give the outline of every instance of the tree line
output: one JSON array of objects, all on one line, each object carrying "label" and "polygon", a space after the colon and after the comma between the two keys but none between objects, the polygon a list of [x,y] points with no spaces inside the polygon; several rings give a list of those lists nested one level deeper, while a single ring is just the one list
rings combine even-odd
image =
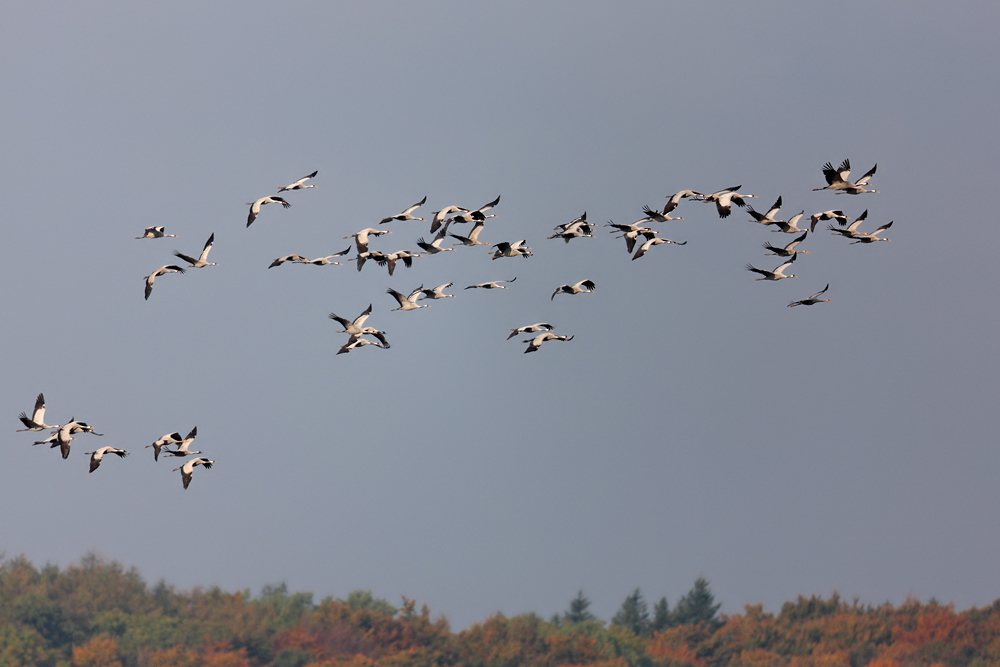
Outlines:
[{"label": "tree line", "polygon": [[265,587],[257,597],[247,591],[227,592],[215,587],[180,592],[162,581],[149,588],[136,570],[90,556],[64,570],[51,564],[38,568],[24,558],[0,558],[0,667],[585,667],[720,667],[724,666],[853,667],[954,666],[975,667],[1000,664],[1000,600],[985,608],[959,612],[936,601],[873,605],[815,596],[785,603],[777,614],[765,612],[760,605],[747,605],[742,613],[724,616],[703,576],[671,609],[665,597],[649,606],[638,588],[628,595],[609,623],[594,617],[582,589],[564,611],[546,620],[533,613],[509,617],[498,615],[454,633],[443,616],[432,618],[428,608],[404,597],[398,607],[365,591],[354,591],[344,599],[327,598],[315,603],[311,593],[290,593],[284,585]]}]

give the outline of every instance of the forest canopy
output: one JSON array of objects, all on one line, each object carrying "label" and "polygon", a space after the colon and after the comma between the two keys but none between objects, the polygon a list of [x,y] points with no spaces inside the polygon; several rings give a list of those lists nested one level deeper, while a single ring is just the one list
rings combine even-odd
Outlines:
[{"label": "forest canopy", "polygon": [[777,614],[765,612],[760,605],[747,605],[741,614],[721,615],[707,580],[702,577],[671,607],[664,597],[650,607],[638,587],[627,596],[609,624],[593,616],[583,589],[568,601],[566,610],[546,620],[532,613],[509,617],[497,615],[455,633],[443,616],[432,618],[428,608],[404,597],[397,606],[364,591],[354,591],[344,599],[326,598],[316,603],[311,593],[290,593],[285,585],[267,586],[255,597],[247,591],[227,592],[215,587],[180,592],[162,581],[149,588],[136,570],[90,555],[64,570],[51,564],[38,568],[23,557],[0,559],[0,667],[403,667],[407,666],[516,667],[625,667],[808,666],[885,667],[953,665],[975,667],[1000,664],[1000,602],[960,612],[937,602],[870,605],[816,596],[786,602]]}]

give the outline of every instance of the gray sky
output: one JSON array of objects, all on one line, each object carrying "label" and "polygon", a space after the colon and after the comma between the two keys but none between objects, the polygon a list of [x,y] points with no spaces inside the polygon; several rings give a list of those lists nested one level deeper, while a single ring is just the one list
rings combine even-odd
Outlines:
[{"label": "gray sky", "polygon": [[[5,242],[0,403],[8,413],[7,474],[0,490],[0,551],[67,565],[89,551],[138,567],[147,580],[258,591],[266,582],[338,597],[364,587],[396,603],[405,594],[462,627],[495,613],[560,612],[581,587],[606,619],[634,588],[672,603],[704,574],[727,613],[761,601],[771,611],[798,595],[839,593],[871,602],[937,597],[965,609],[1000,597],[997,306],[999,233],[992,204],[998,157],[998,7],[991,3],[797,3],[324,3],[107,3],[10,6],[0,29],[0,121]],[[688,246],[660,246],[635,263],[603,227],[594,240],[548,241],[553,226],[587,211],[591,221],[631,222],[683,187],[708,192],[740,183],[760,211],[782,195],[784,216],[841,207],[852,219],[868,208],[868,229],[894,219],[890,242],[858,246],[820,231],[807,239],[791,280],[756,283],[743,266],[776,267],[760,245],[792,239],[750,223],[744,210],[720,221],[710,205],[684,202],[662,233]],[[348,246],[342,238],[426,196],[420,215],[452,203],[472,208],[503,195],[482,237],[492,242],[527,239],[536,256],[490,261],[483,247],[423,258],[389,278],[378,266],[266,267],[279,254],[327,255]],[[14,430],[40,390],[47,396],[48,420],[85,419],[106,436],[78,435],[68,462]],[[197,448],[219,462],[183,491],[174,461],[153,462],[149,442],[198,425]],[[334,356],[344,339],[326,313],[354,317],[370,304],[393,346]],[[848,158],[857,178],[877,162],[876,196],[820,193],[822,163]],[[173,261],[172,250],[195,254],[214,231],[213,267],[162,277],[144,302],[142,275]],[[402,291],[451,281],[457,296],[416,312],[393,312],[387,286]],[[292,209],[268,206],[248,230],[245,204],[318,168],[317,188],[288,194]],[[577,338],[527,355],[508,329],[539,320]],[[373,249],[413,248],[426,223],[397,221]],[[105,444],[131,451],[88,476],[85,452]],[[590,278],[596,294],[548,299],[556,286]],[[516,277],[509,291],[461,290],[466,284]],[[828,284],[831,304],[785,308]],[[165,225],[178,239],[133,240],[149,225]]]}]

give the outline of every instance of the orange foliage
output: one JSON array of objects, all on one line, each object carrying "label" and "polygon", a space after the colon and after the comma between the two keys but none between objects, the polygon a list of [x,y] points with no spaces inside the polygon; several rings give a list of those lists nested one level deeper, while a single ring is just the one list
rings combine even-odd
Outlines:
[{"label": "orange foliage", "polygon": [[72,650],[72,664],[76,667],[121,667],[121,663],[117,658],[118,645],[115,640],[105,637],[94,637],[82,646],[74,646]]},{"label": "orange foliage", "polygon": [[683,628],[674,628],[655,634],[647,647],[647,653],[665,667],[705,667],[705,661],[697,657],[696,653],[685,640],[685,633]]},{"label": "orange foliage", "polygon": [[183,647],[176,646],[169,649],[154,652],[149,658],[148,667],[196,667],[196,656]]},{"label": "orange foliage", "polygon": [[780,657],[769,651],[762,649],[743,650],[738,657],[732,664],[735,667],[778,667],[782,665],[783,661]]}]

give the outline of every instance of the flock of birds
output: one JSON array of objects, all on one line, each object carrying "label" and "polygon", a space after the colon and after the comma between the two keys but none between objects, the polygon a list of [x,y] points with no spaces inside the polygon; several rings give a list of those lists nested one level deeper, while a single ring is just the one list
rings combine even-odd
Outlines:
[{"label": "flock of birds", "polygon": [[[763,214],[746,202],[757,195],[740,193],[740,185],[707,194],[685,189],[669,196],[662,210],[643,207],[644,217],[628,225],[607,221],[606,225],[617,238],[623,238],[633,262],[647,255],[656,245],[687,245],[664,237],[651,224],[684,219],[670,216],[684,200],[714,204],[721,220],[730,217],[733,205],[746,209],[754,223],[776,227],[770,231],[798,235],[785,245],[763,244],[767,254],[783,258],[784,262],[770,271],[747,264],[746,269],[762,276],[755,280],[777,281],[797,276],[785,272],[807,251],[798,248],[822,221],[834,221],[826,227],[832,234],[849,238],[854,245],[890,240],[880,236],[893,225],[891,221],[868,233],[859,230],[867,218],[867,209],[848,225],[848,216],[838,208],[809,215],[809,225],[797,226],[806,218],[804,210],[785,220],[777,218],[782,206],[781,197]],[[525,239],[492,244],[479,238],[500,200],[500,196],[474,210],[451,204],[432,212],[429,243],[422,235],[415,241],[419,250],[408,249],[386,252],[370,248],[372,241],[393,232],[381,226],[397,222],[427,221],[415,214],[426,202],[426,196],[400,213],[382,218],[378,228],[369,227],[342,238],[352,240],[356,255],[344,261],[354,261],[359,272],[370,261],[386,269],[391,277],[400,263],[408,269],[416,259],[453,251],[462,246],[488,246],[493,259],[534,256]],[[98,436],[93,427],[74,418],[61,425],[45,425],[45,400],[40,392],[30,419],[23,411],[19,416],[25,431],[51,431],[49,437],[33,444],[60,448],[63,459],[68,458],[73,434],[88,433]],[[168,433],[145,447],[152,448],[155,462],[161,455],[188,459],[179,468],[186,490],[198,465],[210,470],[215,462],[189,449],[197,434],[196,426],[183,439],[179,432]],[[391,348],[385,331],[366,324],[374,309],[371,304],[353,320],[330,312],[329,317],[343,327],[336,332],[349,336],[336,354],[345,354],[364,346]],[[813,191],[828,190],[849,196],[879,192],[868,187],[877,170],[877,164],[856,181],[849,180],[851,165],[846,158],[837,169],[828,161],[822,168],[827,185]],[[150,298],[156,277],[218,265],[207,260],[216,236],[212,232],[197,258],[174,250],[174,256],[188,264],[166,264],[144,276],[146,300]],[[421,285],[406,294],[388,287],[387,292],[399,305],[394,311],[411,311],[431,306],[423,301],[457,297],[444,292],[455,283],[449,282],[428,289]],[[537,352],[548,341],[572,341],[575,336],[555,334],[551,323],[541,322],[509,329],[508,340],[523,334],[532,334],[523,353]],[[570,221],[556,226],[548,239],[562,239],[566,244],[575,239],[594,237],[595,228],[584,213]],[[291,263],[319,266],[335,265],[353,250],[351,246],[339,252],[312,260],[295,253],[274,258],[268,269]],[[586,279],[557,286],[550,296],[551,302],[560,294],[573,295],[594,293],[596,282]],[[288,210],[290,202],[274,194],[249,202],[248,228],[256,221],[264,205],[276,203]],[[105,455],[128,456],[125,450],[103,446],[90,454],[90,473],[98,469]],[[279,189],[278,194],[317,187],[309,182],[319,174],[317,170]],[[468,285],[464,289],[509,289],[517,277]],[[830,285],[806,298],[789,303],[787,307],[808,306],[831,301],[823,297]],[[178,238],[160,226],[148,227],[138,239]],[[454,232],[458,225],[472,225],[466,236]],[[444,245],[449,238],[456,240],[449,248]]]}]

